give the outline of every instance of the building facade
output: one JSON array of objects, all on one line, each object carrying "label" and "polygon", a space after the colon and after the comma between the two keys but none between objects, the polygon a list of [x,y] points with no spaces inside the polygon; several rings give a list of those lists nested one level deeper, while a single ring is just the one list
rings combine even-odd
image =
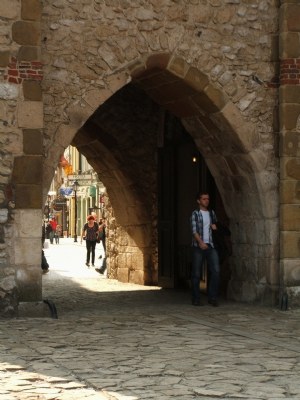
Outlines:
[{"label": "building facade", "polygon": [[86,221],[86,217],[93,212],[97,217],[97,219],[105,217],[106,213],[107,196],[105,187],[99,179],[98,175],[93,169],[83,155],[79,153],[77,149],[70,145],[66,149],[60,160],[54,173],[54,177],[51,183],[44,209],[44,220],[55,217],[63,228],[62,233],[64,237],[75,237],[79,236]]},{"label": "building facade", "polygon": [[[231,258],[231,274],[227,287],[228,296],[235,300],[277,304],[284,293],[288,295],[291,305],[300,305],[299,187],[300,71],[300,5],[294,0],[230,0],[152,1],[146,2],[79,0],[69,1],[31,0],[2,0],[0,6],[1,28],[0,74],[1,156],[0,219],[1,267],[0,288],[2,314],[16,313],[19,301],[39,301],[42,294],[40,255],[40,227],[44,206],[57,164],[70,143],[83,154],[96,172],[100,172],[114,211],[110,267],[120,281],[174,286],[174,278],[179,273],[174,268],[178,248],[187,245],[188,229],[184,221],[194,206],[193,189],[205,181],[200,163],[196,169],[187,161],[201,156],[212,175],[232,231],[233,254]],[[182,224],[184,233],[175,227]],[[30,233],[26,228],[30,222]]]}]

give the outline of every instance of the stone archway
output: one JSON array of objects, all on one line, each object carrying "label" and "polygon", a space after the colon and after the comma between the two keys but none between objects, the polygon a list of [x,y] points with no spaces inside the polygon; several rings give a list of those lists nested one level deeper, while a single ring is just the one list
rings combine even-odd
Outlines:
[{"label": "stone archway", "polygon": [[[278,15],[281,9],[282,20],[287,22],[282,24],[282,60],[294,58],[297,66],[297,28],[292,17],[298,10],[298,6],[266,1],[211,5],[200,0],[195,2],[152,2],[139,4],[127,2],[85,2],[74,0],[71,5],[64,2],[14,0],[0,4],[0,12],[7,24],[5,39],[5,51],[0,54],[1,84],[1,116],[3,120],[3,144],[4,152],[1,199],[2,203],[1,220],[4,266],[1,293],[12,304],[15,300],[15,289],[18,288],[19,298],[26,301],[41,299],[40,253],[30,251],[29,247],[39,248],[41,210],[59,155],[81,129],[85,123],[106,100],[130,82],[137,85],[160,106],[166,108],[179,117],[201,151],[215,178],[231,220],[235,244],[234,277],[231,283],[231,296],[240,300],[271,299],[278,286],[278,205],[277,174],[279,170],[276,146],[276,123],[278,94],[271,84],[277,76]],[[299,254],[296,239],[291,250],[288,244],[295,228],[290,222],[290,209],[296,209],[290,206],[282,207],[282,229],[288,230],[282,251],[285,272],[292,271],[289,286],[297,285],[298,280],[293,278]],[[297,103],[291,90],[282,90],[282,97],[289,103]],[[34,228],[34,234],[25,231],[29,220]],[[289,115],[289,106],[284,105],[281,116]],[[288,187],[295,186],[294,177],[289,175]],[[295,46],[289,46],[291,36],[295,39]],[[283,81],[284,85],[294,84],[293,80]],[[291,255],[293,261],[284,260]]]},{"label": "stone archway", "polygon": [[[65,146],[72,141],[103,176],[104,182],[109,189],[113,207],[117,210],[124,210],[118,215],[120,225],[129,233],[127,247],[131,245],[130,257],[122,251],[123,256],[119,258],[119,280],[141,283],[151,283],[151,253],[153,249],[151,226],[152,216],[148,209],[146,196],[140,198],[136,190],[136,184],[144,192],[143,186],[126,173],[126,156],[120,152],[116,155],[113,149],[123,148],[119,141],[124,141],[124,135],[118,135],[111,126],[105,133],[96,117],[110,100],[112,92],[119,93],[123,90],[114,90],[122,85],[126,87],[131,77],[131,86],[141,88],[158,106],[156,111],[152,110],[155,122],[151,128],[154,132],[159,129],[158,120],[159,107],[167,109],[180,119],[204,157],[214,177],[224,202],[227,213],[230,218],[234,244],[233,273],[229,291],[230,297],[238,300],[253,301],[264,298],[266,302],[273,302],[278,284],[278,234],[274,234],[278,229],[278,184],[276,168],[276,162],[270,160],[260,146],[255,126],[245,120],[237,106],[233,104],[220,85],[217,86],[211,82],[209,76],[188,65],[184,60],[164,54],[150,56],[111,80],[113,87],[99,92],[94,90],[85,94],[77,104],[66,108],[66,116],[69,123],[60,125],[58,129],[48,157],[48,162],[53,168],[57,158],[53,155],[61,154]],[[127,148],[136,144],[128,136]],[[48,179],[52,175],[51,167],[45,170]],[[144,154],[135,161],[142,163],[144,159]],[[155,151],[155,143],[151,142],[151,151]]]}]

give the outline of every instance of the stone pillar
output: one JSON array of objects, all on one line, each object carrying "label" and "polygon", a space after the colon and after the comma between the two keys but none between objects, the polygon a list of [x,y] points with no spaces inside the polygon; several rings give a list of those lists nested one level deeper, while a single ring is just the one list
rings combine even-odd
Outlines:
[{"label": "stone pillar", "polygon": [[[5,268],[1,268],[0,287],[1,296],[0,308],[2,313],[6,313],[5,306],[1,302],[3,298],[2,291],[10,292],[11,298],[11,305],[16,312],[15,292],[17,295],[17,302],[41,300],[42,291],[41,278],[41,252],[41,248],[42,196],[43,138],[42,134],[43,122],[43,109],[41,84],[42,76],[42,64],[40,58],[40,33],[41,5],[39,0],[2,0],[0,6],[0,16],[6,20],[7,38],[7,43],[0,42],[3,49],[0,53],[0,110],[3,123],[2,132],[8,139],[2,143],[6,145],[6,170],[1,164],[1,183],[5,183],[4,197],[1,201],[1,214],[6,216],[3,220],[6,227],[2,245],[6,252],[4,260]],[[9,285],[4,288],[2,283],[7,281],[3,275],[6,271],[13,271],[10,275]]]},{"label": "stone pillar", "polygon": [[287,292],[290,306],[300,306],[300,63],[300,5],[298,1],[288,0],[282,0],[280,10],[280,37],[279,41],[280,75],[280,90],[279,94],[280,108],[280,161],[281,165],[280,176],[280,232],[281,238],[280,242],[281,294]]},{"label": "stone pillar", "polygon": [[21,133],[14,123],[20,91],[19,85],[15,85],[8,81],[7,77],[7,73],[12,55],[14,51],[14,44],[10,40],[12,25],[17,18],[20,12],[19,2],[16,0],[4,0],[0,2],[0,13],[2,22],[0,61],[0,122],[1,136],[0,143],[2,155],[0,162],[0,312],[1,316],[8,316],[16,314],[17,304],[17,289],[12,254],[11,256],[13,246],[10,239],[13,237],[11,225],[11,217],[14,204],[14,187],[11,181],[12,161],[14,154],[20,154],[21,150]]}]

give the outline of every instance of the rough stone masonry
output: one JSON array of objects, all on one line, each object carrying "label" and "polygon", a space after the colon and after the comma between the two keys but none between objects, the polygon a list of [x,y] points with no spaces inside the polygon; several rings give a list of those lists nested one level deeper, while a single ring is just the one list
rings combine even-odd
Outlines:
[{"label": "rough stone masonry", "polygon": [[[255,0],[137,0],[2,0],[0,6],[0,125],[1,129],[0,190],[0,307],[4,315],[16,314],[19,301],[41,301],[42,287],[40,265],[40,224],[43,204],[58,160],[66,146],[73,142],[105,176],[113,207],[117,215],[122,206],[122,216],[116,222],[120,228],[121,237],[115,248],[114,268],[120,280],[147,284],[153,268],[152,256],[155,251],[155,231],[152,225],[153,209],[145,211],[145,197],[138,195],[134,189],[138,183],[142,193],[156,192],[155,179],[147,188],[148,182],[138,181],[133,171],[126,175],[121,167],[127,162],[125,151],[116,153],[113,149],[134,146],[124,134],[104,141],[103,136],[81,131],[82,126],[113,94],[130,83],[136,85],[161,107],[170,111],[180,119],[204,157],[214,177],[224,202],[231,224],[234,252],[228,295],[235,300],[275,304],[286,291],[292,305],[300,305],[300,245],[299,169],[300,61],[300,6],[297,1]],[[143,154],[137,151],[132,161],[136,164],[143,162]],[[145,146],[153,145],[150,136]],[[122,193],[122,205],[117,194]],[[95,161],[100,154],[102,161]]]}]

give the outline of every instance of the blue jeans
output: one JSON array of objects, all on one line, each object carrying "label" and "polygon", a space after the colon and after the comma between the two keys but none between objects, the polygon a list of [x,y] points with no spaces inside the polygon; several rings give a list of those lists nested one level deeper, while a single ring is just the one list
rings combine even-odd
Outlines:
[{"label": "blue jeans", "polygon": [[53,244],[54,236],[54,231],[52,231],[49,233],[50,243]]},{"label": "blue jeans", "polygon": [[217,299],[219,286],[219,277],[220,273],[219,260],[217,250],[211,247],[205,250],[196,247],[192,247],[192,269],[191,273],[192,295],[192,300],[198,302],[200,299],[200,289],[199,287],[202,274],[202,268],[204,260],[208,261],[207,262],[207,266],[209,278],[208,281],[208,299]]}]

